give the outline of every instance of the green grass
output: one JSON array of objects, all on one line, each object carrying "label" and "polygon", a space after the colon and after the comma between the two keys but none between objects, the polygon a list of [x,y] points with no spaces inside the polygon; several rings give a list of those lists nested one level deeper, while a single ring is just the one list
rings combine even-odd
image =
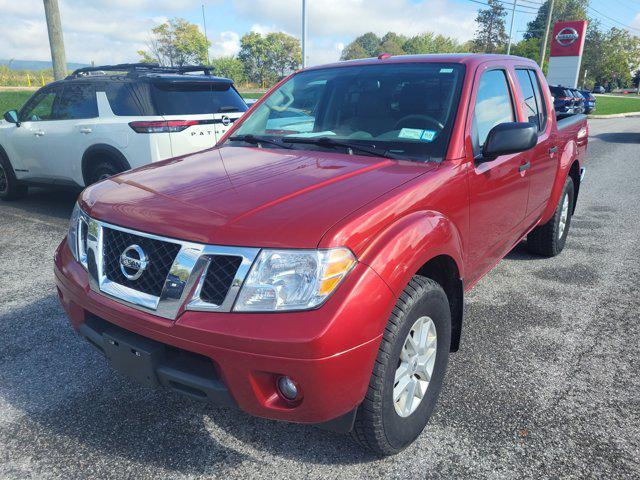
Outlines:
[{"label": "green grass", "polygon": [[257,99],[261,97],[264,93],[265,92],[240,92],[243,98],[248,99]]},{"label": "green grass", "polygon": [[0,91],[0,115],[9,110],[15,109],[19,109],[33,93],[32,91]]},{"label": "green grass", "polygon": [[619,98],[607,96],[596,96],[596,110],[593,114],[602,115],[635,112],[640,112],[640,98],[627,98],[623,97]]}]

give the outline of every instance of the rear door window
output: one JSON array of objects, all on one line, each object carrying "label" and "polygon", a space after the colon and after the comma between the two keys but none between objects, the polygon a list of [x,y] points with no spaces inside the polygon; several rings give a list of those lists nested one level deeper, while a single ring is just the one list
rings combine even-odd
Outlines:
[{"label": "rear door window", "polygon": [[511,94],[505,71],[501,70],[491,70],[484,73],[481,78],[478,88],[474,110],[472,129],[472,136],[475,156],[480,153],[488,135],[490,130],[495,126],[502,123],[510,122],[514,122],[515,118]]},{"label": "rear door window", "polygon": [[98,111],[95,90],[93,86],[88,84],[68,84],[64,86],[61,97],[56,109],[56,119],[86,119],[98,117]]},{"label": "rear door window", "polygon": [[153,97],[160,115],[185,115],[242,112],[247,110],[246,104],[232,86],[228,84],[192,83],[178,82],[174,83],[157,83],[152,85]]},{"label": "rear door window", "polygon": [[539,132],[544,130],[546,122],[546,110],[542,99],[539,84],[535,72],[529,69],[516,69],[516,75],[523,97],[523,107],[528,121],[535,124]]}]

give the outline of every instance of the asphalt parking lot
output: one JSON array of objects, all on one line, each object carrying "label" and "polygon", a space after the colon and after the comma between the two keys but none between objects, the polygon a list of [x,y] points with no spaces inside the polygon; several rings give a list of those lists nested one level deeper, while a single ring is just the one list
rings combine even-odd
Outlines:
[{"label": "asphalt parking lot", "polygon": [[468,295],[466,321],[460,353],[453,355],[440,401],[430,424],[416,443],[399,455],[381,460],[365,453],[347,437],[313,428],[253,418],[240,412],[203,405],[168,392],[146,390],[113,373],[100,355],[73,333],[58,302],[53,281],[51,256],[65,234],[75,194],[39,190],[23,201],[0,204],[0,477],[5,478],[306,478],[384,477],[396,478],[640,478],[640,238],[640,118],[592,120],[588,168],[565,252],[554,260],[532,257],[520,245]]}]

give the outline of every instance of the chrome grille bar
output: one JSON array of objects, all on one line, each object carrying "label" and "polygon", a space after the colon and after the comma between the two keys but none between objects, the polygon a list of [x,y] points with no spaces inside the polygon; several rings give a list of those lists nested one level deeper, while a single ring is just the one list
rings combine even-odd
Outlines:
[{"label": "chrome grille bar", "polygon": [[[208,311],[229,312],[232,308],[241,286],[260,249],[249,247],[236,247],[209,245],[174,239],[146,233],[114,225],[88,218],[87,251],[86,255],[90,281],[90,287],[93,291],[126,305],[168,319],[175,320],[180,313],[186,309]],[[104,232],[107,228],[159,241],[179,244],[180,248],[167,275],[160,296],[152,295],[115,282],[107,278],[104,269]],[[218,255],[242,257],[242,261],[237,271],[223,302],[219,305],[204,302],[200,297],[202,286],[211,258]]]}]

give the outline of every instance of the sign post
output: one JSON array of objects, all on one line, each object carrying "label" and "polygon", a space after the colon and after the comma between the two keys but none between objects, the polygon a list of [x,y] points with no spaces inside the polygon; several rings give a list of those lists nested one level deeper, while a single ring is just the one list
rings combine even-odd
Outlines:
[{"label": "sign post", "polygon": [[579,73],[584,47],[587,21],[573,21],[569,22],[558,22],[554,24],[553,32],[551,42],[551,49],[548,69],[547,80],[550,85],[559,85],[567,87],[576,88],[579,80]]}]

